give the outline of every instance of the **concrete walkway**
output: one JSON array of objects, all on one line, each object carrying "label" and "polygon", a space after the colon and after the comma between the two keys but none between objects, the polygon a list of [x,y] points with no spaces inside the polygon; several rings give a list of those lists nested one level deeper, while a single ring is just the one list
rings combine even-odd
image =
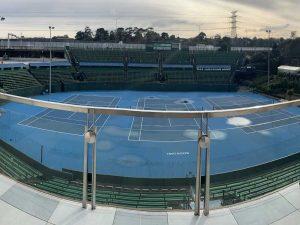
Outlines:
[{"label": "concrete walkway", "polygon": [[81,208],[81,204],[52,196],[37,191],[16,182],[4,176],[0,175],[0,225],[49,225],[53,224],[62,225],[205,225],[248,225],[252,224],[259,225],[265,225],[269,224],[276,225],[300,225],[300,188],[298,183],[277,192],[253,201],[221,209],[211,210],[210,215],[206,217],[202,215],[196,218],[191,211],[185,212],[174,211],[168,212],[151,212],[131,210],[111,207],[98,206],[96,210],[92,211],[88,209],[85,210]]}]

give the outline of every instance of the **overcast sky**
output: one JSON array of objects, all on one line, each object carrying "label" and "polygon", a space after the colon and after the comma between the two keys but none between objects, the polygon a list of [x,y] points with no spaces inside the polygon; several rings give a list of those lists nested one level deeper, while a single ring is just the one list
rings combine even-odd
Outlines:
[{"label": "overcast sky", "polygon": [[1,0],[0,15],[6,17],[6,22],[0,22],[0,37],[5,37],[9,31],[17,35],[48,37],[47,27],[51,24],[56,27],[54,35],[60,35],[67,34],[74,37],[75,32],[81,29],[85,26],[89,26],[93,29],[103,27],[110,30],[116,27],[138,26],[139,27],[154,27],[158,32],[166,31],[172,34],[188,37],[195,36],[200,30],[206,33],[210,36],[217,34],[226,35],[230,35],[230,12],[233,10],[238,10],[238,36],[255,36],[266,37],[266,33],[262,31],[266,26],[270,26],[274,28],[273,36],[281,36],[288,37],[291,31],[295,30],[300,37],[300,0],[108,0],[16,0]]}]

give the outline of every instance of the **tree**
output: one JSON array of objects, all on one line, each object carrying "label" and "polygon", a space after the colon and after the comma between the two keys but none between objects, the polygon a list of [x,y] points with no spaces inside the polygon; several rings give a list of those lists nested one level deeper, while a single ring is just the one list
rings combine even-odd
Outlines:
[{"label": "tree", "polygon": [[84,34],[85,40],[93,40],[93,33],[91,29],[89,29],[91,28],[87,26],[86,28],[85,26]]},{"label": "tree", "polygon": [[75,36],[75,39],[78,40],[82,40],[89,41],[93,40],[93,33],[91,29],[87,26],[88,27],[85,27],[84,31],[78,31]]},{"label": "tree", "polygon": [[142,43],[144,39],[144,37],[145,29],[136,27],[133,29],[133,40],[138,43]]},{"label": "tree", "polygon": [[169,40],[169,34],[165,32],[164,32],[162,33],[161,34],[161,39],[165,41]]},{"label": "tree", "polygon": [[116,41],[116,36],[114,31],[110,31],[109,36],[109,40],[113,42]]},{"label": "tree", "polygon": [[147,43],[156,42],[154,41],[159,41],[161,37],[160,36],[159,34],[155,32],[153,28],[149,27],[151,28],[148,28],[146,29],[145,40]]},{"label": "tree", "polygon": [[196,36],[195,40],[196,38],[196,40],[201,42],[205,40],[206,36],[207,35],[203,32],[201,32]]},{"label": "tree", "polygon": [[78,31],[75,36],[75,39],[78,40],[84,40],[84,32],[82,31]]},{"label": "tree", "polygon": [[172,35],[169,37],[170,41],[175,41],[176,40],[176,36],[174,35]]},{"label": "tree", "polygon": [[125,37],[125,29],[123,28],[117,28],[117,30],[115,32],[115,41],[117,42],[124,41]]},{"label": "tree", "polygon": [[220,41],[219,39],[219,44],[218,44],[220,48],[220,51],[230,51],[231,47],[231,38],[227,37],[223,37]]},{"label": "tree", "polygon": [[109,35],[108,31],[103,28],[98,28],[95,33],[95,35],[94,40],[102,42],[104,42],[109,40]]}]

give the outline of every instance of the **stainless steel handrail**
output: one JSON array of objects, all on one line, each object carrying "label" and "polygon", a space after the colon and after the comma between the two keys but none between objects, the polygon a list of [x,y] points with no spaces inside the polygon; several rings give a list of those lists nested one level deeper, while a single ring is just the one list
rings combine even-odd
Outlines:
[{"label": "stainless steel handrail", "polygon": [[150,110],[145,110],[122,108],[96,107],[75,105],[62,103],[39,100],[31,98],[17,96],[9,94],[4,93],[0,93],[0,99],[19,103],[41,107],[46,108],[68,111],[74,112],[89,113],[99,114],[114,115],[126,116],[147,117],[170,118],[200,118],[201,116],[209,118],[216,118],[242,115],[262,112],[279,109],[292,106],[300,106],[300,99],[297,100],[281,102],[273,104],[255,106],[251,107],[220,110],[189,111],[172,111]]}]

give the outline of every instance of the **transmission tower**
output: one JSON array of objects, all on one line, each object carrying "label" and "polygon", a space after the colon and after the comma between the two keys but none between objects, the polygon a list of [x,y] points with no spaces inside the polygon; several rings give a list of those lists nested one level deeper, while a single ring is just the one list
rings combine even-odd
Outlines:
[{"label": "transmission tower", "polygon": [[237,13],[238,11],[236,10],[231,12],[231,17],[229,17],[231,20],[231,38],[237,38],[237,16],[238,18]]}]

